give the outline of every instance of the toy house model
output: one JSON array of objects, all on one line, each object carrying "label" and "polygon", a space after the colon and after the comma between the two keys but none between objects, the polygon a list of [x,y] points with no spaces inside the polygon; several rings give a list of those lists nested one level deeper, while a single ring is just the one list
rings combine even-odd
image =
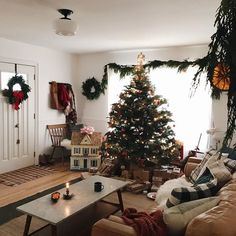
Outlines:
[{"label": "toy house model", "polygon": [[78,131],[74,131],[73,133],[72,131],[71,146],[70,168],[72,170],[84,170],[95,169],[99,167],[101,163],[101,158],[99,152],[99,150],[101,146],[101,142],[102,136],[100,132],[93,132],[92,134],[82,133]]}]

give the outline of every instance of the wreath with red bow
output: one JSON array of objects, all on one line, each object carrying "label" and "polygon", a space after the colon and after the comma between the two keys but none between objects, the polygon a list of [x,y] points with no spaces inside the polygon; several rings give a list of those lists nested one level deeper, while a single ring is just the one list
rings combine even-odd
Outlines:
[{"label": "wreath with red bow", "polygon": [[[18,110],[21,108],[19,107],[20,103],[21,103],[28,98],[28,92],[32,91],[31,90],[31,88],[25,82],[25,81],[21,75],[15,75],[9,80],[7,85],[8,87],[8,89],[4,89],[2,92],[3,96],[8,97],[8,101],[10,105],[11,103],[14,110]],[[21,88],[20,90],[13,90],[13,88],[15,84],[19,84]]]}]

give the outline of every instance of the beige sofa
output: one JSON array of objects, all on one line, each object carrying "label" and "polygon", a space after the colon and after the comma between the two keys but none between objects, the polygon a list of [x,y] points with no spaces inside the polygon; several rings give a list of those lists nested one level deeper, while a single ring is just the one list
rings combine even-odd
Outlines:
[{"label": "beige sofa", "polygon": [[[236,216],[236,178],[234,178],[224,186],[217,194],[220,198],[218,205],[192,219],[188,224],[184,235],[187,236],[236,236],[236,226],[235,222]],[[92,229],[92,236],[102,236],[106,235],[113,236],[137,236],[137,235],[133,228],[125,224],[123,220],[119,217],[115,216],[111,216],[106,219],[102,219],[95,223]],[[197,163],[191,162],[191,158],[185,168],[185,175],[189,175],[192,169],[196,167]],[[155,209],[148,209],[149,213]]]}]

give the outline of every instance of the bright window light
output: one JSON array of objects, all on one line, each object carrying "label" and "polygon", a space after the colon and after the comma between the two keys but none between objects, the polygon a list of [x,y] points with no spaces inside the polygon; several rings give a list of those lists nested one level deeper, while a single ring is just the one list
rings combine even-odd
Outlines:
[{"label": "bright window light", "polygon": [[[152,83],[155,87],[155,93],[162,96],[167,99],[169,105],[167,109],[173,113],[172,119],[174,120],[173,129],[176,134],[176,138],[184,143],[184,155],[186,156],[189,150],[193,150],[197,146],[200,135],[201,137],[199,148],[202,152],[206,151],[208,144],[208,137],[206,132],[210,127],[212,100],[209,91],[209,87],[206,87],[206,79],[202,78],[200,83],[194,95],[191,96],[192,81],[193,77],[197,70],[197,68],[190,68],[185,72],[178,73],[176,69],[164,68],[159,68],[154,70],[150,71],[149,77]],[[108,111],[110,113],[111,105],[119,100],[119,95],[126,85],[129,85],[131,77],[127,77],[121,80],[119,74],[115,73],[111,70],[109,70],[108,77]]]}]

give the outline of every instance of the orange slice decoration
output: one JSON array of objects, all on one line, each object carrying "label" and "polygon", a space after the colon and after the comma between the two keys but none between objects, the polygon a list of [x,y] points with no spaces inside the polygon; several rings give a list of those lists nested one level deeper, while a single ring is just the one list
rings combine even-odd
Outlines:
[{"label": "orange slice decoration", "polygon": [[229,76],[229,67],[222,64],[218,64],[214,69],[212,82],[215,87],[223,91],[225,91],[229,90],[230,80],[228,76]]}]

